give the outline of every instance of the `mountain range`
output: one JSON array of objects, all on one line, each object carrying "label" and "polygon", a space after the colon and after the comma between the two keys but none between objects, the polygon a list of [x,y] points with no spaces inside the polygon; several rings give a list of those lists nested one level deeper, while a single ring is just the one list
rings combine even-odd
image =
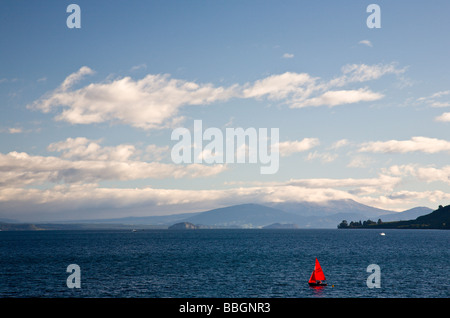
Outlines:
[{"label": "mountain range", "polygon": [[357,202],[353,200],[334,200],[323,204],[306,202],[290,203],[271,203],[263,205],[257,204],[244,204],[215,209],[196,214],[179,220],[179,222],[187,222],[200,225],[222,227],[234,227],[253,228],[264,227],[274,223],[287,224],[294,224],[300,228],[336,228],[337,224],[343,220],[364,220],[371,219],[376,221],[381,218],[384,221],[394,221],[414,219],[418,216],[430,213],[432,209],[425,207],[418,207],[401,212],[397,212],[375,208]]},{"label": "mountain range", "polygon": [[362,204],[348,198],[347,200],[335,200],[322,203],[300,202],[276,202],[261,204],[252,203],[228,206],[201,212],[176,214],[159,216],[131,217],[108,219],[84,220],[75,220],[64,223],[75,224],[102,224],[138,226],[154,226],[165,228],[180,222],[185,222],[210,227],[255,228],[264,227],[275,223],[284,224],[292,224],[299,228],[335,228],[343,220],[364,220],[371,219],[376,221],[380,218],[384,221],[394,221],[414,219],[419,216],[430,213],[432,209],[425,207],[418,207],[401,212],[380,209]]},{"label": "mountain range", "polygon": [[[337,200],[320,203],[302,202],[275,202],[263,204],[252,203],[228,206],[201,212],[176,214],[159,216],[132,217],[88,220],[75,220],[63,222],[48,222],[44,224],[35,223],[39,229],[86,229],[90,228],[97,229],[113,228],[117,229],[136,228],[148,229],[153,228],[167,228],[177,223],[184,222],[194,224],[204,228],[266,228],[278,223],[277,227],[288,228],[336,228],[339,223],[344,220],[371,220],[376,221],[380,219],[385,222],[415,219],[419,216],[428,214],[434,210],[426,207],[417,207],[401,212],[380,209],[362,204],[348,198],[347,200]],[[10,225],[14,220],[8,220]],[[6,225],[5,220],[0,220]]]}]

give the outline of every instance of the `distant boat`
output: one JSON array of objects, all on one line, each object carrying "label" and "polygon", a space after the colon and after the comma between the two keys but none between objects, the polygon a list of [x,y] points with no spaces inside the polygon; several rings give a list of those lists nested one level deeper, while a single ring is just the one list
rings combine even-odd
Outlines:
[{"label": "distant boat", "polygon": [[315,266],[310,278],[308,282],[309,286],[327,286],[327,283],[322,281],[326,280],[325,276],[319,262],[317,258],[315,260]]},{"label": "distant boat", "polygon": [[132,232],[137,232],[137,230],[135,229],[133,229]]},{"label": "distant boat", "polygon": [[380,233],[381,236],[385,236],[385,233],[383,232]]}]

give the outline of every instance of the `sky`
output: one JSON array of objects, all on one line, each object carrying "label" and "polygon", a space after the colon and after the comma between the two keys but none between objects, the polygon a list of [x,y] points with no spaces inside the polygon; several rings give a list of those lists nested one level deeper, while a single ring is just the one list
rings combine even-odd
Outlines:
[{"label": "sky", "polygon": [[[401,211],[418,206],[436,207],[450,202],[450,51],[449,1],[272,1],[268,0],[220,1],[13,1],[0,1],[0,219],[32,221],[91,219],[159,215],[194,212],[243,203],[288,202],[326,202],[330,200],[350,199],[378,208]],[[278,129],[278,168],[275,173],[261,174],[261,157],[255,162],[175,162],[172,153],[180,140],[172,137],[179,127],[192,134],[192,153],[204,150],[209,141],[200,133],[200,139],[193,141],[195,121],[201,121],[203,131],[211,128],[225,137],[216,144],[227,146],[226,129]],[[80,8],[78,16],[66,8],[73,3]],[[371,3],[379,5],[378,16],[367,8]],[[373,18],[380,23],[379,28],[368,27]],[[80,28],[68,26],[78,20]]]}]

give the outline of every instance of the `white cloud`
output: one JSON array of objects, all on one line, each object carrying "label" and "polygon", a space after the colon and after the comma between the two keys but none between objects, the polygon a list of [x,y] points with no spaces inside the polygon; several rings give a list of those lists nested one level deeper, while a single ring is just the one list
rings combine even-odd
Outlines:
[{"label": "white cloud", "polygon": [[113,161],[127,161],[134,154],[136,149],[133,145],[127,145],[125,144],[114,147],[102,147],[97,141],[93,141],[83,137],[79,137],[77,138],[69,138],[64,141],[53,143],[48,146],[48,151],[53,151],[62,152],[61,158],[75,160],[90,160]]},{"label": "white cloud", "polygon": [[23,131],[23,129],[21,128],[8,128],[8,133],[12,134],[16,134],[24,132]]},{"label": "white cloud", "polygon": [[182,107],[197,105],[207,105],[220,101],[226,101],[232,98],[249,99],[268,99],[285,103],[293,108],[326,105],[330,106],[377,100],[384,96],[379,93],[373,92],[366,88],[343,90],[332,90],[336,87],[342,87],[350,83],[357,83],[377,79],[386,74],[401,74],[406,69],[397,69],[394,64],[381,65],[350,64],[342,68],[342,75],[329,81],[324,81],[305,73],[288,72],[269,76],[243,85],[235,84],[228,87],[216,86],[210,83],[200,83],[172,78],[168,75],[150,74],[139,80],[126,77],[90,84],[74,90],[73,86],[87,75],[94,74],[93,70],[85,66],[67,77],[58,88],[46,94],[27,107],[46,112],[57,111],[56,119],[74,124],[88,124],[112,121],[126,124],[143,129],[156,129],[172,127],[184,119],[179,113]]},{"label": "white cloud", "polygon": [[436,121],[445,122],[450,122],[450,112],[446,112],[441,115],[435,118]]},{"label": "white cloud", "polygon": [[88,67],[86,66],[82,66],[77,72],[73,73],[66,78],[61,85],[59,89],[62,91],[65,91],[81,80],[85,75],[89,75],[94,74],[94,71]]},{"label": "white cloud", "polygon": [[374,101],[385,97],[381,94],[372,92],[366,89],[360,89],[358,90],[350,90],[328,91],[320,96],[303,101],[295,104],[294,108],[299,108],[309,106],[327,106],[331,107],[339,105],[370,101]]},{"label": "white cloud", "polygon": [[297,96],[307,95],[314,90],[316,79],[311,77],[308,73],[299,73],[287,72],[279,75],[272,75],[260,80],[254,81],[256,82],[246,84],[242,92],[244,98],[261,98],[266,96],[270,99],[277,100],[284,99],[292,95]]},{"label": "white cloud", "polygon": [[143,64],[137,65],[132,67],[132,68],[129,70],[133,72],[134,71],[145,69],[147,68],[147,66],[144,62]]},{"label": "white cloud", "polygon": [[366,168],[370,166],[374,163],[374,159],[366,156],[356,156],[352,158],[352,159],[347,166],[347,167],[356,168]]},{"label": "white cloud", "polygon": [[436,102],[433,102],[429,105],[432,107],[448,107],[450,106],[450,102],[442,102],[434,101]]},{"label": "white cloud", "polygon": [[309,161],[313,160],[318,159],[322,161],[324,163],[328,163],[333,161],[339,156],[336,154],[332,154],[327,152],[323,153],[320,153],[316,151],[313,152],[308,154],[309,155],[305,159]]},{"label": "white cloud", "polygon": [[146,162],[135,159],[137,150],[131,145],[120,145],[113,147],[101,147],[96,141],[92,141],[85,138],[69,138],[65,141],[51,144],[48,150],[62,152],[61,157],[51,156],[36,156],[21,152],[12,152],[5,154],[0,154],[0,187],[19,187],[27,185],[38,185],[48,183],[96,183],[101,181],[112,180],[124,181],[129,180],[173,178],[191,178],[211,176],[225,171],[226,165],[210,165],[192,164],[187,166],[154,162]]},{"label": "white cloud", "polygon": [[350,142],[346,139],[342,139],[332,144],[331,149],[338,149],[342,147],[347,146],[349,143]]},{"label": "white cloud", "polygon": [[[417,99],[417,102],[423,102],[427,104],[431,107],[437,108],[450,107],[450,102],[447,100],[438,100],[441,99],[444,95],[444,97],[449,95],[450,94],[450,90],[445,90],[447,91],[439,91],[429,96],[425,97],[421,97]],[[450,121],[450,120],[446,114],[448,114],[449,113],[444,113],[444,114],[436,118],[437,121]]]},{"label": "white cloud", "polygon": [[434,101],[434,99],[439,98],[443,96],[446,96],[450,94],[450,90],[445,90],[447,91],[439,91],[429,96],[423,97],[418,98],[417,101]]},{"label": "white cloud", "polygon": [[336,85],[343,85],[347,83],[359,82],[363,82],[377,79],[385,75],[390,74],[400,75],[406,71],[406,68],[400,69],[397,68],[395,63],[388,64],[369,65],[363,64],[350,64],[343,66],[341,70],[344,75],[330,82]]},{"label": "white cloud", "polygon": [[304,138],[303,140],[299,141],[290,141],[280,142],[278,146],[279,148],[279,152],[281,156],[288,156],[294,153],[301,152],[308,150],[319,145],[320,144],[319,139],[315,138]]},{"label": "white cloud", "polygon": [[170,79],[168,75],[148,75],[142,79],[136,81],[129,77],[125,77],[105,83],[93,83],[76,90],[69,91],[68,89],[85,74],[91,74],[91,69],[84,67],[77,72],[68,76],[58,89],[29,106],[47,112],[56,108],[62,108],[62,112],[55,119],[77,124],[89,124],[116,120],[140,128],[147,129],[167,127],[172,125],[174,121],[179,120],[178,113],[179,108],[185,105],[201,105],[228,99],[235,95],[234,87],[227,88],[221,87],[216,88],[209,84],[199,84],[182,80]]},{"label": "white cloud", "polygon": [[358,44],[362,44],[365,45],[369,47],[373,47],[372,43],[370,42],[372,41],[366,40],[362,40],[358,42],[360,43]]},{"label": "white cloud", "polygon": [[[252,202],[257,203],[290,201],[295,202],[307,201],[312,202],[325,202],[329,200],[350,199],[356,199],[354,195],[345,190],[333,188],[333,181],[338,185],[356,186],[368,183],[378,183],[377,181],[365,180],[360,181],[354,180],[338,180],[328,179],[319,181],[320,185],[308,184],[307,180],[303,186],[299,180],[297,185],[294,180],[290,184],[256,187],[240,187],[217,190],[197,190],[142,188],[131,189],[101,188],[94,184],[80,184],[58,185],[46,190],[39,189],[13,188],[0,188],[0,205],[13,203],[14,209],[23,212],[35,211],[56,212],[61,214],[68,210],[75,209],[81,209],[87,213],[99,208],[124,209],[129,212],[134,207],[145,207],[144,215],[159,214],[163,211],[170,213],[175,213],[180,211],[191,212],[205,210],[235,204]],[[106,216],[111,217],[111,209]]]},{"label": "white cloud", "polygon": [[149,145],[146,147],[146,151],[145,158],[148,158],[148,160],[155,161],[160,161],[169,156],[170,152],[169,146],[159,146],[155,145],[151,144],[153,145]]},{"label": "white cloud", "polygon": [[285,184],[288,185],[304,187],[315,189],[320,188],[348,189],[363,188],[373,188],[375,192],[383,191],[384,192],[390,192],[401,182],[401,178],[397,176],[392,176],[386,173],[384,173],[375,178],[363,178],[359,179],[351,178],[337,179],[327,178],[305,179],[297,179],[291,180]]},{"label": "white cloud", "polygon": [[433,166],[422,166],[415,164],[406,164],[404,165],[394,165],[385,170],[385,172],[394,176],[399,176],[403,178],[410,176],[414,177],[421,181],[426,182],[434,182],[438,181],[450,184],[450,166],[444,166],[440,168],[437,168]]},{"label": "white cloud", "polygon": [[288,53],[284,53],[282,57],[286,59],[289,59],[294,57],[294,54]]},{"label": "white cloud", "polygon": [[[60,173],[77,174],[77,169],[83,167],[84,163],[80,161],[71,163],[60,158],[31,156],[21,153],[0,155],[1,178],[0,189],[0,207],[8,207],[9,217],[18,217],[20,213],[33,213],[37,211],[40,218],[43,212],[64,218],[64,211],[78,210],[88,216],[100,208],[109,213],[104,217],[113,217],[112,212],[122,213],[116,216],[130,215],[131,211],[139,211],[144,215],[186,212],[200,211],[235,204],[252,202],[256,203],[277,202],[325,202],[329,200],[351,199],[380,208],[402,209],[416,205],[418,201],[425,200],[439,204],[450,199],[450,194],[440,191],[419,191],[395,190],[405,179],[412,176],[418,180],[426,182],[437,181],[447,182],[450,174],[450,165],[441,168],[412,165],[394,166],[381,172],[376,178],[351,178],[337,179],[327,178],[305,179],[294,179],[283,182],[256,182],[251,186],[246,187],[240,184],[233,187],[231,182],[225,189],[190,190],[178,189],[162,189],[150,187],[138,188],[109,188],[101,187],[93,180],[83,178],[83,183],[75,183],[57,184],[47,189],[24,187],[25,184],[37,184],[38,179],[51,180],[47,174],[54,173],[53,177],[57,180]],[[22,176],[22,184],[14,183],[19,175]],[[121,172],[125,175],[131,172],[130,168],[126,168]],[[90,160],[90,165],[94,164],[93,170],[97,170],[96,161]],[[6,162],[5,157],[15,157],[13,161]],[[136,169],[145,174],[144,165]],[[97,213],[91,217],[100,217]],[[157,166],[158,170],[165,166]],[[110,173],[115,174],[114,168]],[[7,176],[9,170],[9,180]]]},{"label": "white cloud", "polygon": [[389,153],[398,153],[419,152],[430,153],[428,154],[436,153],[444,151],[450,151],[450,142],[445,140],[434,138],[422,137],[412,137],[411,140],[401,140],[403,141],[396,140],[368,142],[361,145],[359,152]]}]

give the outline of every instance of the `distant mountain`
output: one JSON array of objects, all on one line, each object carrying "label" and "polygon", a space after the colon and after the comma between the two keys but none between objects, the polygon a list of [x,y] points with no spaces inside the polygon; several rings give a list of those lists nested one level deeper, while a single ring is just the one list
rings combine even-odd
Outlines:
[{"label": "distant mountain", "polygon": [[242,204],[228,207],[215,209],[198,214],[185,219],[184,222],[189,222],[198,225],[203,225],[223,227],[238,227],[245,228],[260,227],[275,223],[303,223],[304,221],[302,217],[297,215],[273,208],[257,204]]},{"label": "distant mountain", "polygon": [[[381,218],[383,222],[398,221],[405,220],[409,220],[417,218],[417,217],[431,213],[433,211],[431,208],[425,207],[417,207],[401,212],[397,212],[389,214],[383,215],[379,218]],[[376,221],[378,220],[373,220]]]},{"label": "distant mountain", "polygon": [[374,218],[382,215],[394,213],[394,211],[380,209],[362,204],[350,199],[345,199],[341,200],[332,200],[325,202],[318,203],[316,202],[295,202],[267,203],[265,205],[291,213],[304,216],[328,216],[340,213],[355,214],[359,215],[363,218]]},{"label": "distant mountain", "polygon": [[84,224],[97,224],[102,223],[114,224],[137,225],[166,225],[175,223],[187,218],[187,217],[194,216],[200,213],[183,213],[181,214],[175,214],[158,216],[128,217],[119,218],[103,219],[80,220],[76,220],[61,222],[56,222],[60,224],[62,223],[67,224],[71,223]]},{"label": "distant mountain", "polygon": [[167,228],[175,223],[188,222],[204,228],[221,228],[225,227],[244,228],[261,228],[275,223],[286,224],[295,224],[300,228],[335,228],[342,220],[357,221],[372,220],[376,222],[379,218],[384,222],[413,219],[431,212],[431,208],[419,207],[401,212],[397,212],[380,209],[365,205],[352,200],[333,200],[321,203],[305,202],[276,202],[261,204],[244,204],[214,209],[202,212],[155,216],[133,217],[89,220],[78,220],[40,224],[35,225],[41,228],[46,229],[92,229],[121,228],[125,229],[132,228]]},{"label": "distant mountain", "polygon": [[365,220],[370,219],[376,221],[381,218],[383,221],[398,220],[408,218],[412,218],[429,213],[431,209],[424,207],[419,207],[401,212],[397,212],[375,208],[357,202],[353,200],[334,200],[324,203],[299,202],[267,203],[263,205],[257,204],[244,204],[215,209],[192,215],[182,221],[212,226],[227,227],[263,227],[275,223],[288,223],[295,224],[300,228],[336,228],[336,225],[343,220]]}]

